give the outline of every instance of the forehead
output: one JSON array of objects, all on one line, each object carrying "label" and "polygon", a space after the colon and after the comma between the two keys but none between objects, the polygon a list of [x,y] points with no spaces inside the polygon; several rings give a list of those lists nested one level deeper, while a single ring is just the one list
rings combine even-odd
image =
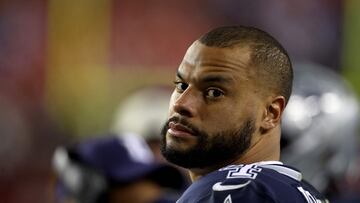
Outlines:
[{"label": "forehead", "polygon": [[240,77],[248,79],[251,74],[254,70],[249,65],[251,54],[249,47],[245,46],[239,47],[241,46],[226,48],[210,47],[196,41],[189,47],[179,68],[179,74],[186,74],[190,72],[203,73],[208,73],[215,72],[219,73],[232,75],[234,77]]}]

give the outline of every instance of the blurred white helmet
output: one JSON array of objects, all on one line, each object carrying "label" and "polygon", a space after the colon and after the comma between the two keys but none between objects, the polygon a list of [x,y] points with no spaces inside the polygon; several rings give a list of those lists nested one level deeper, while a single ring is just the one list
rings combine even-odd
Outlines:
[{"label": "blurred white helmet", "polygon": [[169,87],[165,86],[150,86],[136,91],[123,101],[119,106],[115,113],[114,121],[112,129],[115,133],[129,132],[137,134],[143,136],[147,140],[159,140],[161,135],[160,134],[162,126],[165,122],[167,117],[170,97],[173,89]]},{"label": "blurred white helmet", "polygon": [[337,181],[351,171],[356,155],[356,150],[358,142],[359,104],[354,93],[341,76],[327,68],[312,64],[294,64],[294,79],[292,95],[282,117],[282,148],[281,157],[282,161],[301,170],[305,179],[311,183],[319,190],[323,192],[328,189],[330,181]]}]

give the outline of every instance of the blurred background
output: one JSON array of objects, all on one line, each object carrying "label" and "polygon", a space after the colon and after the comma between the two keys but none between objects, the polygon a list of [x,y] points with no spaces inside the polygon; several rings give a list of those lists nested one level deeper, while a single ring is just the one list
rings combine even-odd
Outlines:
[{"label": "blurred background", "polygon": [[0,0],[0,203],[49,202],[50,188],[52,172],[51,159],[55,147],[60,144],[64,144],[109,130],[113,124],[114,115],[119,105],[134,91],[150,85],[171,85],[175,71],[189,45],[202,34],[215,26],[239,24],[255,26],[267,31],[280,41],[288,51],[293,61],[308,62],[320,65],[341,75],[351,87],[357,96],[360,95],[360,56],[360,0],[271,0],[267,1],[255,0],[199,0],[195,1],[131,0]]}]

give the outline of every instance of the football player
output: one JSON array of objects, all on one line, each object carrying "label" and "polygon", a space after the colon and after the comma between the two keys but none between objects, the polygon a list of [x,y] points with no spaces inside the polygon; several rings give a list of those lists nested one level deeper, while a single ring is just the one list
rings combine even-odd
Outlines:
[{"label": "football player", "polygon": [[327,201],[321,194],[303,179],[300,171],[280,163],[280,136],[281,132],[280,119],[291,94],[293,75],[292,66],[288,55],[283,47],[269,34],[256,28],[241,26],[226,26],[214,29],[202,36],[189,47],[177,71],[175,79],[175,89],[171,97],[168,118],[163,128],[162,153],[168,161],[188,169],[193,183],[183,194],[177,202],[181,203],[204,202],[229,203],[234,202],[318,203]]},{"label": "football player", "polygon": [[141,137],[134,134],[125,134],[123,135],[112,135],[93,138],[68,147],[60,147],[55,151],[53,161],[55,170],[57,177],[57,181],[54,202],[63,203],[167,203],[174,202],[174,197],[178,196],[178,191],[180,191],[185,183],[182,174],[176,169],[166,164],[160,164],[156,162],[149,148]]}]

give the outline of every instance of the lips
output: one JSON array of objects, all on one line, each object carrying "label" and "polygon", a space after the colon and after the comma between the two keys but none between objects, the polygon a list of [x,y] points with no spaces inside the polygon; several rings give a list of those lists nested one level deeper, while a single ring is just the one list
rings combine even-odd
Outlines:
[{"label": "lips", "polygon": [[169,125],[168,133],[176,137],[183,137],[194,136],[193,131],[187,127],[179,123],[174,122],[170,122]]}]

